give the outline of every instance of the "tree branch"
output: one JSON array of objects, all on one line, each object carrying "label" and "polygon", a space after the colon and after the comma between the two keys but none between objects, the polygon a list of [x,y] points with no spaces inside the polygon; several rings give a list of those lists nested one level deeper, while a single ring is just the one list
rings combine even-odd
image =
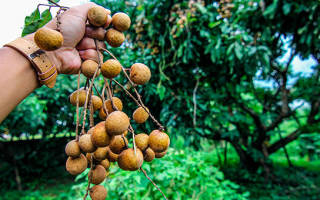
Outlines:
[{"label": "tree branch", "polygon": [[291,133],[287,136],[281,139],[274,143],[270,146],[269,146],[267,150],[268,150],[269,155],[275,152],[279,149],[291,142],[297,139],[300,134],[300,129],[297,129]]}]

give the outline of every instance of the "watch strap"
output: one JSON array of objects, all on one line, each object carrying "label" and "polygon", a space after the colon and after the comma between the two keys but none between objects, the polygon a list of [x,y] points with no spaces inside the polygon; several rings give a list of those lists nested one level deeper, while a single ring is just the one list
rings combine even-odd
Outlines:
[{"label": "watch strap", "polygon": [[38,47],[33,41],[24,39],[25,38],[17,38],[17,39],[3,46],[5,46],[10,47],[14,49],[19,52],[30,61],[37,73],[38,79],[41,85],[45,85],[50,88],[53,88],[55,84],[57,75],[57,71],[56,68],[49,59],[45,52]]}]

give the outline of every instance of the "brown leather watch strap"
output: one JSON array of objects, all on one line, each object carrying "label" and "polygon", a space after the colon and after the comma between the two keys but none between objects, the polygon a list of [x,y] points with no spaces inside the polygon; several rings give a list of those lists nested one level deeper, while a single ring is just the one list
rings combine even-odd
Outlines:
[{"label": "brown leather watch strap", "polygon": [[11,47],[19,52],[29,60],[37,72],[38,78],[41,85],[45,85],[50,88],[54,87],[56,81],[57,73],[56,67],[52,64],[48,57],[43,50],[39,49],[39,48],[33,41],[24,39],[25,38],[19,38],[3,46]]}]

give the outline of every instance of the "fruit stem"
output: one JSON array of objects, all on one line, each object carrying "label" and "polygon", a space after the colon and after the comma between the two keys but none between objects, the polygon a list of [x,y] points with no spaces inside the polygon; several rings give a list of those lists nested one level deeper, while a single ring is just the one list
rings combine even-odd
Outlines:
[{"label": "fruit stem", "polygon": [[79,139],[78,133],[79,129],[79,96],[80,90],[79,92],[80,84],[80,75],[81,71],[79,70],[78,74],[77,85],[77,97],[76,112],[76,116],[77,114],[76,119],[76,141],[80,140]]},{"label": "fruit stem", "polygon": [[90,164],[90,170],[88,174],[88,184],[86,189],[86,193],[83,198],[83,200],[87,200],[86,199],[89,193],[90,187],[91,182],[90,182],[92,174],[93,162],[93,155],[91,155]]},{"label": "fruit stem", "polygon": [[163,195],[164,199],[168,200],[166,196],[162,191],[156,184],[147,174],[145,170],[141,167],[140,168],[140,169],[148,180],[154,185],[159,192]]},{"label": "fruit stem", "polygon": [[[148,113],[151,119],[152,119],[154,123],[156,123],[159,128],[160,131],[163,131],[164,129],[164,128],[160,123],[150,112],[146,107],[143,102],[140,95],[137,90],[136,87],[136,86],[132,81],[127,73],[125,68],[121,65],[121,68],[127,79],[130,83],[132,86],[137,97],[139,102],[140,102],[141,107]],[[112,58],[116,60],[120,63],[120,61],[108,50],[104,48],[100,48],[100,50],[107,52]]]}]

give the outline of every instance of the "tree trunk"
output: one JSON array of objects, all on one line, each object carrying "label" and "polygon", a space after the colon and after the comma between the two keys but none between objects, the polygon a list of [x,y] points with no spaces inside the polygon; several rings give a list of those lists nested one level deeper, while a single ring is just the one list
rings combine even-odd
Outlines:
[{"label": "tree trunk", "polygon": [[248,154],[245,150],[243,150],[239,144],[234,141],[231,141],[231,143],[237,152],[240,158],[240,162],[248,171],[252,172],[256,172],[261,164],[259,161],[255,161],[252,157],[252,156]]}]

